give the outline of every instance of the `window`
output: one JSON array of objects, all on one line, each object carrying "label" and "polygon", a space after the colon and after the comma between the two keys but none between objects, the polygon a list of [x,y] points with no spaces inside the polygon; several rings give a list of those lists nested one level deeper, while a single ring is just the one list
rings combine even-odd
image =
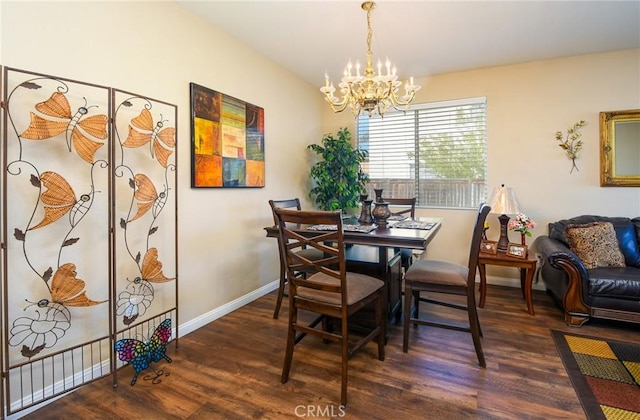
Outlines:
[{"label": "window", "polygon": [[486,159],[486,97],[415,105],[407,113],[395,111],[386,113],[384,117],[359,116],[357,130],[358,148],[369,152],[368,160],[361,165],[370,178],[367,188],[370,197],[374,197],[373,188],[382,188],[384,197],[405,198],[416,196],[419,206],[458,208],[475,208],[486,199],[487,192],[486,181],[487,166]]}]

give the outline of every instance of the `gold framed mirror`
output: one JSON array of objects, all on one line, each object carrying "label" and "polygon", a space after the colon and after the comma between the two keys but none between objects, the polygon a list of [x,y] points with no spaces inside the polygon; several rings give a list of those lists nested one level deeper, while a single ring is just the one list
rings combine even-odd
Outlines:
[{"label": "gold framed mirror", "polygon": [[640,187],[640,109],[619,111],[600,112],[600,182],[601,186]]}]

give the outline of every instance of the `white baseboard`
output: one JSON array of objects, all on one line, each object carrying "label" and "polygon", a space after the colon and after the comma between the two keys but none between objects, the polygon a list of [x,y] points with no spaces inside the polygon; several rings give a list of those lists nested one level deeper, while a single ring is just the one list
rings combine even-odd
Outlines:
[{"label": "white baseboard", "polygon": [[[508,278],[491,276],[487,276],[487,284],[503,286],[518,288],[520,288],[520,280],[513,278]],[[540,290],[544,291],[546,288],[543,280],[541,279],[536,283],[534,277],[534,281],[532,285],[532,290]],[[479,282],[479,279],[477,278],[476,282]]]},{"label": "white baseboard", "polygon": [[210,311],[179,326],[179,333],[181,337],[198,329],[207,324],[265,295],[277,289],[279,285],[279,279],[278,279],[251,292],[221,306]]}]

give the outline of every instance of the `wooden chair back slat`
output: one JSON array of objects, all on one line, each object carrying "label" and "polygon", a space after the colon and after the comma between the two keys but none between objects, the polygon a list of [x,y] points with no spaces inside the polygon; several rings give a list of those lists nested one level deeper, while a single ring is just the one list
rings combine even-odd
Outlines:
[{"label": "wooden chair back slat", "polygon": [[[278,226],[280,230],[280,241],[284,247],[284,255],[287,262],[290,288],[305,287],[332,293],[342,293],[342,299],[346,299],[346,266],[344,252],[344,243],[342,227],[342,220],[340,212],[308,211],[302,211],[282,209],[276,209],[275,213],[278,220]],[[291,275],[295,271],[308,271],[319,272],[336,279],[336,283],[331,285],[323,282],[318,282],[312,278],[303,278]],[[317,260],[306,259],[300,250],[312,248],[324,252],[326,258]],[[302,233],[298,230],[303,226],[312,226],[315,225],[336,225],[336,230],[326,231],[322,230],[316,231],[309,230]]]},{"label": "wooden chair back slat", "polygon": [[414,197],[412,198],[384,198],[384,202],[385,201],[389,203],[389,208],[393,216],[394,215],[400,215],[415,218],[415,214],[416,198]]}]

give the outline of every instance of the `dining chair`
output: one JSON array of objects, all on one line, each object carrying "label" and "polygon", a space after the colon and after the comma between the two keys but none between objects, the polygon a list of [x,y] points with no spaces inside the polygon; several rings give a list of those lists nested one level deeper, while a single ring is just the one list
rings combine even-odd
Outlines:
[{"label": "dining chair", "polygon": [[[303,211],[276,208],[274,211],[278,220],[280,243],[289,281],[289,316],[286,348],[281,380],[282,384],[288,382],[293,357],[294,347],[306,336],[311,335],[321,338],[326,342],[338,342],[341,346],[341,405],[347,406],[347,373],[348,359],[358,350],[362,348],[369,342],[376,339],[378,347],[378,360],[384,360],[385,318],[383,314],[383,281],[370,276],[346,271],[345,246],[340,212],[318,211]],[[350,338],[355,342],[350,343],[349,317],[370,304],[374,304],[375,322],[369,331]],[[294,227],[298,225],[324,225],[335,226],[335,230],[307,230],[302,233]],[[324,258],[317,260],[308,259],[300,250],[306,247],[315,249],[324,254]],[[299,309],[317,314],[317,318],[311,324],[297,318]],[[316,272],[304,278],[293,274],[302,270]],[[339,321],[339,327],[332,329],[328,319]]]},{"label": "dining chair", "polygon": [[[467,332],[471,333],[478,360],[481,367],[486,367],[480,338],[482,334],[479,321],[475,297],[475,279],[481,240],[485,220],[491,208],[485,205],[480,205],[472,235],[467,266],[449,262],[425,259],[419,259],[412,264],[405,274],[405,297],[403,319],[403,351],[408,353],[409,331],[410,324],[431,326]],[[468,325],[420,318],[420,310],[419,305],[420,301],[466,311],[468,315]],[[447,300],[447,295],[457,295],[466,297],[466,304],[462,304],[451,299]],[[420,293],[436,293],[438,298],[430,296],[423,297]],[[411,309],[412,298],[415,306],[413,313]]]},{"label": "dining chair", "polygon": [[391,213],[396,216],[404,216],[412,218],[415,218],[415,214],[416,198],[414,197],[412,198],[384,198],[384,201],[388,202]]},{"label": "dining chair", "polygon": [[[384,198],[385,201],[389,203],[389,206],[392,216],[411,217],[409,218],[415,219],[415,215],[416,197],[411,198]],[[399,250],[401,257],[401,265],[404,269],[405,273],[413,261],[413,250],[404,248]]]},{"label": "dining chair", "polygon": [[[284,256],[280,250],[280,246],[278,246],[279,257],[280,261],[280,272],[279,283],[276,302],[276,306],[274,310],[273,319],[278,319],[279,313],[284,295],[287,282],[287,276],[285,268]],[[293,199],[277,200],[269,200],[269,204],[272,210],[275,225],[277,226],[278,222],[275,212],[275,208],[280,208],[301,210],[301,204],[299,198],[291,198]],[[309,259],[313,260],[323,258],[325,254],[315,249],[301,249],[300,252],[304,254]],[[307,273],[303,272],[296,272],[295,275],[306,275]]]}]

